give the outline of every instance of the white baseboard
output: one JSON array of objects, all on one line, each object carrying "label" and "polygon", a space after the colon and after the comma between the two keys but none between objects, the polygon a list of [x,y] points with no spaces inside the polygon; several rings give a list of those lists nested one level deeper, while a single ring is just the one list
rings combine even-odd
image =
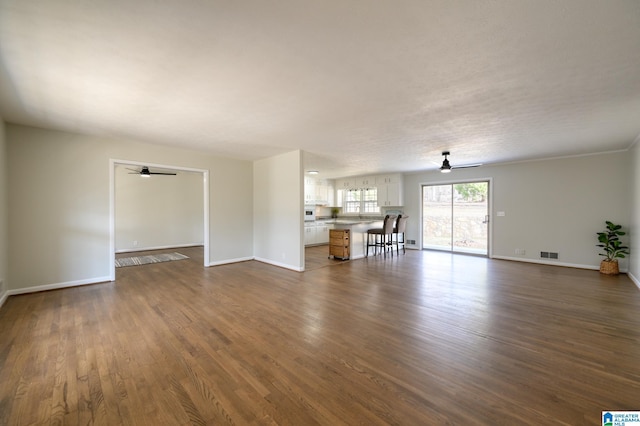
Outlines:
[{"label": "white baseboard", "polygon": [[[571,263],[550,261],[535,259],[516,257],[494,255],[490,258],[494,259],[514,261],[529,263],[541,264],[553,266],[559,266],[576,268],[583,269],[595,270],[599,270],[599,266],[590,265],[584,264],[575,264]],[[622,270],[621,270],[621,272],[627,272]]]},{"label": "white baseboard", "polygon": [[236,263],[247,261],[254,260],[255,258],[251,256],[247,257],[245,257],[225,260],[212,262],[207,263],[206,267],[210,267],[222,265]]},{"label": "white baseboard", "polygon": [[137,247],[129,249],[125,249],[115,250],[115,254],[126,253],[130,253],[146,251],[161,250],[177,248],[195,247],[202,246],[202,243],[191,243],[189,244],[183,244],[163,246],[147,247]]},{"label": "white baseboard", "polygon": [[632,273],[628,272],[627,271],[627,275],[638,288],[640,289],[640,282]]},{"label": "white baseboard", "polygon": [[0,308],[1,308],[9,296],[9,292],[7,291],[6,291],[1,294],[0,295]]},{"label": "white baseboard", "polygon": [[8,296],[15,295],[39,292],[44,291],[87,285],[107,282],[111,281],[110,277],[107,276],[103,277],[97,277],[89,279],[65,282],[61,283],[42,285],[10,290],[6,292]]},{"label": "white baseboard", "polygon": [[255,256],[255,260],[260,262],[265,263],[276,266],[291,270],[298,272],[302,272],[304,271],[304,267],[300,268],[292,265],[286,264],[279,262],[273,261],[269,259],[260,258]]}]

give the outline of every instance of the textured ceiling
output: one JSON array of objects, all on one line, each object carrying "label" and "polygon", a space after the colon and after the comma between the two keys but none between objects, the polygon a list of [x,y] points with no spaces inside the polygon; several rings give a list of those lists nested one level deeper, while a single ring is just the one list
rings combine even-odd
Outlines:
[{"label": "textured ceiling", "polygon": [[327,177],[376,172],[435,169],[444,149],[451,150],[451,164],[501,162],[627,149],[640,134],[640,0],[349,1],[345,0],[210,1],[104,0],[0,0],[0,113],[7,122],[192,148],[234,158],[257,159],[297,149],[307,151],[306,167],[319,169]]}]

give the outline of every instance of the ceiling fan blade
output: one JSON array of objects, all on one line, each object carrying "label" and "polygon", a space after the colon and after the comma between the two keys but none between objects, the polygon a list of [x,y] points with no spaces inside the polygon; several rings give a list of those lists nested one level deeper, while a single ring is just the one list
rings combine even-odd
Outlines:
[{"label": "ceiling fan blade", "polygon": [[170,173],[156,172],[155,172],[149,172],[149,174],[154,175],[172,175],[174,176],[178,174],[174,173]]},{"label": "ceiling fan blade", "polygon": [[473,164],[457,166],[453,166],[450,168],[454,169],[469,168],[479,167],[482,166],[482,163],[476,163],[478,164]]}]

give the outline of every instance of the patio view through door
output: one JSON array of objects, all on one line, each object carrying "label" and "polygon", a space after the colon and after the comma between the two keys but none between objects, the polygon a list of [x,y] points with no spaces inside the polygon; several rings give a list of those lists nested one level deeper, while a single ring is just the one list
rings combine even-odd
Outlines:
[{"label": "patio view through door", "polygon": [[423,185],[422,190],[423,234],[422,243],[423,249],[432,249],[483,255],[488,255],[489,195],[489,181],[475,181],[446,184],[430,185]]}]

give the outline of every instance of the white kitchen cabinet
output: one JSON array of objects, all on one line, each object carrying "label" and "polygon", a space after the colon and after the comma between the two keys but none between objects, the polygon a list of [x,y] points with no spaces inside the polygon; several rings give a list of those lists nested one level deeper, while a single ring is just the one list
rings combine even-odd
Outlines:
[{"label": "white kitchen cabinet", "polygon": [[346,178],[342,179],[337,179],[335,182],[335,188],[336,190],[347,189],[357,189],[358,187],[357,181],[356,178]]},{"label": "white kitchen cabinet", "polygon": [[323,205],[333,205],[334,193],[333,180],[325,179],[317,179],[315,183],[315,198],[316,204]]},{"label": "white kitchen cabinet", "polygon": [[304,243],[305,246],[324,244],[329,244],[329,230],[333,229],[334,225],[320,222],[311,223],[305,224]]},{"label": "white kitchen cabinet", "polygon": [[334,181],[329,179],[325,179],[305,178],[305,185],[304,189],[305,199],[305,204],[316,205],[332,205],[334,201]]},{"label": "white kitchen cabinet", "polygon": [[316,243],[319,244],[328,244],[329,242],[329,229],[330,229],[328,224],[317,224],[316,227]]},{"label": "white kitchen cabinet", "polygon": [[315,204],[316,194],[316,179],[307,177],[304,180],[304,190],[305,204]]},{"label": "white kitchen cabinet", "polygon": [[375,177],[377,186],[378,185],[389,184],[395,184],[402,183],[402,175],[400,174],[390,174],[388,175],[379,175]]},{"label": "white kitchen cabinet", "polygon": [[315,224],[305,224],[304,243],[305,246],[311,245],[315,244],[316,238],[316,228]]},{"label": "white kitchen cabinet", "polygon": [[377,177],[377,196],[378,206],[382,207],[389,206],[403,206],[403,182],[402,175],[382,175]]},{"label": "white kitchen cabinet", "polygon": [[357,178],[358,187],[360,188],[364,188],[373,187],[376,185],[376,177],[374,176],[362,176]]}]

